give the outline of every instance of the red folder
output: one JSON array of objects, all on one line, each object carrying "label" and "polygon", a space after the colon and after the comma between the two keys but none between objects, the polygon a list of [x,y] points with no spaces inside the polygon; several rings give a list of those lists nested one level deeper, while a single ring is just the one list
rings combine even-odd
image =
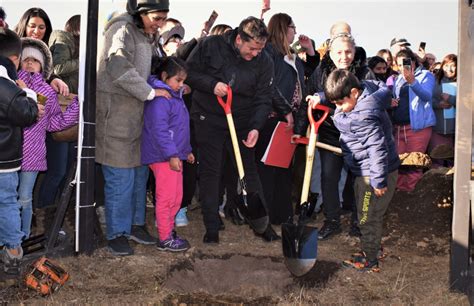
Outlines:
[{"label": "red folder", "polygon": [[264,155],[261,161],[266,165],[284,168],[288,168],[290,164],[293,157],[294,152],[296,148],[296,144],[291,143],[291,137],[293,133],[292,129],[287,129],[287,123],[283,122],[279,122],[275,128],[272,135],[271,139],[268,145]]}]

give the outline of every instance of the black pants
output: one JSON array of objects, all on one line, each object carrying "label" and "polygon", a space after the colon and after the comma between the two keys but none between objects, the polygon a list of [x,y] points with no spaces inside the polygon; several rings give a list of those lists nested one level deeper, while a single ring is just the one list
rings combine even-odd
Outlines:
[{"label": "black pants", "polygon": [[[344,166],[343,157],[326,150],[322,149],[320,150],[321,164],[321,189],[324,203],[323,210],[327,221],[328,220],[334,220],[339,221],[341,213],[338,184],[343,166]],[[348,197],[344,198],[344,202],[354,203],[353,179],[351,177],[349,173],[344,189],[343,195]],[[354,212],[353,216],[356,216]]]},{"label": "black pants", "polygon": [[257,167],[262,186],[266,204],[267,204],[270,223],[276,225],[286,222],[293,217],[293,208],[291,199],[292,185],[292,165],[288,169],[266,165],[260,161],[264,154],[269,143],[274,130],[278,122],[277,118],[270,118],[260,133],[258,142],[256,147]]},{"label": "black pants", "polygon": [[[212,232],[217,232],[219,227],[218,207],[219,205],[219,187],[221,183],[223,158],[224,151],[226,151],[232,156],[233,164],[236,167],[230,134],[228,130],[214,125],[208,119],[202,120],[198,119],[194,121],[196,132],[196,138],[199,149],[199,178],[201,205],[204,223],[207,231]],[[237,131],[237,136],[244,167],[247,191],[261,193],[261,184],[257,173],[255,161],[255,150],[244,146],[241,140],[247,139],[248,130],[244,131]]]}]

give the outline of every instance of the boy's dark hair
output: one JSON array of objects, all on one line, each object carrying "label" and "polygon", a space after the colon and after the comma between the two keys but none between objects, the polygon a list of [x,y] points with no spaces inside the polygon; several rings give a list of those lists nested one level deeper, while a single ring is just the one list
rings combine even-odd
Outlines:
[{"label": "boy's dark hair", "polygon": [[354,88],[358,89],[362,89],[361,85],[359,81],[355,75],[349,71],[344,69],[337,69],[331,72],[326,81],[325,87],[324,91],[326,99],[331,102],[338,101],[350,96],[351,90]]},{"label": "boy's dark hair", "polygon": [[6,18],[6,14],[3,8],[1,6],[0,8],[0,27],[7,27],[5,20]]},{"label": "boy's dark hair", "polygon": [[[152,58],[152,63],[151,74],[157,76],[160,80],[162,72],[166,72],[169,78],[174,76],[182,72],[187,73],[187,65],[185,61],[179,58],[172,56],[161,58],[156,56]],[[166,80],[161,80],[164,81]]]},{"label": "boy's dark hair", "polygon": [[253,39],[257,41],[264,41],[268,38],[269,34],[266,26],[264,22],[256,17],[250,16],[243,20],[240,24],[238,28],[238,33],[243,41],[247,42]]},{"label": "boy's dark hair", "polygon": [[20,39],[17,34],[13,31],[6,28],[0,27],[0,56],[8,57],[13,56],[18,56],[18,58],[21,54],[22,48],[22,44]]}]

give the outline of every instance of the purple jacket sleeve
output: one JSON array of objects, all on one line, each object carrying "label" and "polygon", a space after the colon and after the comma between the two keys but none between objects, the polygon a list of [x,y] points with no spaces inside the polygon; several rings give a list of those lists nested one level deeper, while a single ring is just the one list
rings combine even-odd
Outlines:
[{"label": "purple jacket sleeve", "polygon": [[79,114],[79,104],[77,96],[76,96],[71,104],[67,108],[63,113],[60,108],[57,97],[57,95],[51,96],[53,97],[48,97],[48,100],[47,107],[48,105],[47,114],[49,117],[48,125],[46,130],[51,132],[60,131],[68,128],[74,125],[78,122]]}]

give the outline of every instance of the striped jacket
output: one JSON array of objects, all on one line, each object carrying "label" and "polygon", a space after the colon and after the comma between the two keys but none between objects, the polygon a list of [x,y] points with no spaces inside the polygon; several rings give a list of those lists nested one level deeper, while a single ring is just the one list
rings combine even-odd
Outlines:
[{"label": "striped jacket", "polygon": [[18,73],[18,77],[25,82],[27,87],[40,94],[47,97],[45,108],[45,114],[38,122],[31,126],[24,129],[23,152],[23,158],[21,168],[22,171],[42,171],[47,170],[46,155],[46,149],[45,140],[47,131],[51,132],[58,131],[71,127],[78,122],[79,106],[77,97],[62,114],[58,101],[57,94],[49,84],[47,84],[40,73],[31,73],[21,70]]}]

